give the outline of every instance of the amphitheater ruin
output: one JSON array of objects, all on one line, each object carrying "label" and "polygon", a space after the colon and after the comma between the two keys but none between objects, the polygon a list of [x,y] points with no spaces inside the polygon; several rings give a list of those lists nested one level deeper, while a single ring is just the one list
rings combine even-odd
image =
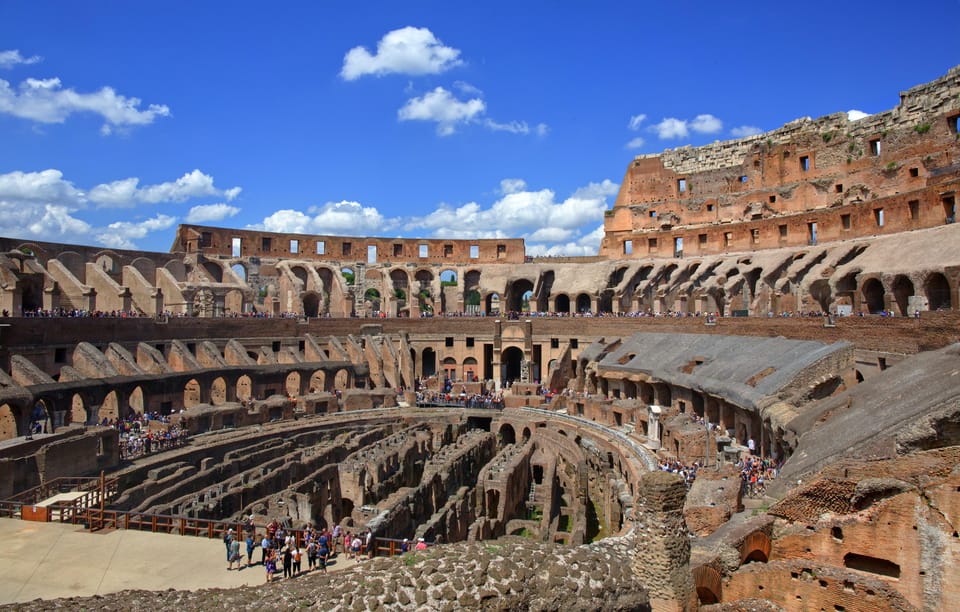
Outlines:
[{"label": "amphitheater ruin", "polygon": [[[906,90],[894,108],[853,122],[844,114],[800,119],[760,136],[639,156],[629,163],[597,257],[526,257],[522,239],[462,240],[324,236],[180,225],[169,253],[148,253],[0,238],[0,515],[28,520],[73,521],[90,529],[133,528],[214,537],[252,513],[258,526],[277,518],[294,530],[310,524],[372,530],[380,559],[335,577],[342,609],[704,609],[949,610],[960,582],[960,225],[955,223],[960,170],[960,71],[959,66],[938,80]],[[189,434],[185,445],[131,457],[116,423],[146,414],[161,416],[142,425],[158,435],[172,426]],[[302,583],[301,604],[330,607],[314,596],[335,579],[317,575]],[[438,543],[425,552],[390,559],[404,536]],[[84,503],[41,505],[42,497],[66,486]],[[757,463],[768,480],[759,487],[742,475]],[[176,604],[202,606],[203,591]],[[28,435],[39,420],[45,433]]]}]

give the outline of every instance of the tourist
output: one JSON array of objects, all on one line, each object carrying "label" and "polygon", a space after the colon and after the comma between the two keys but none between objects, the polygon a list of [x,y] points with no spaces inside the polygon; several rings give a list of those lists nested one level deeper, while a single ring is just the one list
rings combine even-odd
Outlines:
[{"label": "tourist", "polygon": [[256,536],[255,532],[248,532],[246,539],[247,561],[247,565],[248,567],[253,564],[252,557],[254,550],[256,546]]},{"label": "tourist", "polygon": [[342,530],[340,525],[336,524],[333,529],[332,534],[332,539],[330,549],[332,555],[336,555],[338,547],[342,544]]},{"label": "tourist", "polygon": [[410,551],[409,550],[409,541],[406,537],[402,541],[400,549],[401,550],[401,554],[405,554]]},{"label": "tourist", "polygon": [[271,541],[268,535],[265,535],[261,542],[261,549],[262,555],[261,560],[261,564],[265,564],[269,555],[269,553],[272,547]]},{"label": "tourist", "polygon": [[227,569],[229,570],[233,569],[233,564],[237,563],[237,570],[241,569],[240,561],[241,557],[240,552],[240,541],[236,538],[231,538],[229,546],[228,565]]},{"label": "tourist", "polygon": [[302,571],[301,561],[302,551],[300,547],[295,545],[292,551],[292,570],[294,575],[299,575]]},{"label": "tourist", "polygon": [[234,531],[232,528],[230,528],[224,532],[223,541],[226,551],[226,556],[229,563],[231,556],[231,542],[235,540]]},{"label": "tourist", "polygon": [[420,537],[415,547],[416,552],[417,551],[424,551],[428,548],[423,537]]},{"label": "tourist", "polygon": [[292,570],[293,556],[291,547],[285,546],[282,553],[282,562],[284,578],[292,578]]},{"label": "tourist", "polygon": [[318,550],[317,556],[319,568],[323,573],[327,573],[327,564],[329,557],[329,549],[325,546],[321,546]]},{"label": "tourist", "polygon": [[313,540],[310,540],[307,545],[308,572],[314,569],[316,563],[318,546],[317,542]]},{"label": "tourist", "polygon": [[358,533],[352,538],[351,544],[352,558],[359,562],[360,560],[360,554],[362,543]]},{"label": "tourist", "polygon": [[365,540],[365,550],[368,558],[372,559],[375,553],[374,538],[371,530],[368,527]]},{"label": "tourist", "polygon": [[275,573],[277,568],[277,556],[276,551],[270,550],[266,557],[264,564],[266,573],[266,578],[267,582],[272,582]]}]

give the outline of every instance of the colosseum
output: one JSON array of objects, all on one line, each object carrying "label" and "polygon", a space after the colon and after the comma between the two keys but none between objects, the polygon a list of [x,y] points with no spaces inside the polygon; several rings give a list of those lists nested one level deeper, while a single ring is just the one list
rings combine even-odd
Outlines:
[{"label": "colosseum", "polygon": [[[960,66],[935,81],[903,91],[895,108],[854,121],[842,114],[800,119],[758,136],[638,156],[629,163],[596,257],[528,258],[521,239],[453,240],[290,234],[181,224],[169,253],[137,252],[1,238],[0,248],[0,516],[23,520],[71,522],[90,530],[135,529],[211,538],[252,518],[258,528],[274,520],[301,537],[305,524],[372,532],[365,568],[271,585],[291,607],[318,606],[346,609],[943,610],[960,594],[960,383],[960,225],[955,223],[960,171]],[[254,605],[264,588],[241,587],[228,595],[235,606]],[[202,591],[169,599],[177,607],[205,607],[209,593]],[[153,606],[150,593],[128,592],[112,604]],[[421,538],[433,546],[399,557],[402,538]],[[318,595],[329,587],[349,595],[332,606]],[[100,599],[72,599],[63,606],[108,608]],[[68,501],[44,502],[55,493],[70,493]],[[47,609],[50,601],[34,601],[24,609]]]}]

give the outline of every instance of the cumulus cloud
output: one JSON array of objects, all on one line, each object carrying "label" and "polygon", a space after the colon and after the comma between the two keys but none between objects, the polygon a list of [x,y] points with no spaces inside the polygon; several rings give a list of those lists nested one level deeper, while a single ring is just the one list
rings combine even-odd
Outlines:
[{"label": "cumulus cloud", "polygon": [[170,116],[170,109],[165,105],[152,104],[142,110],[140,99],[117,94],[110,86],[91,93],[79,93],[72,89],[63,89],[59,78],[41,79],[27,78],[15,90],[8,81],[0,79],[0,112],[40,123],[62,123],[73,113],[92,113],[101,116],[106,122],[108,134],[113,126],[133,126],[153,123],[157,117]]},{"label": "cumulus cloud", "polygon": [[114,248],[135,249],[137,245],[132,241],[144,238],[149,233],[168,229],[176,223],[177,218],[163,214],[159,214],[155,217],[139,222],[128,222],[124,221],[111,223],[105,228],[96,232],[96,240],[103,245]]},{"label": "cumulus cloud", "polygon": [[398,112],[398,120],[403,121],[431,121],[437,123],[437,131],[439,135],[446,136],[454,133],[458,124],[469,122],[484,112],[486,107],[484,102],[478,98],[465,101],[460,101],[444,88],[438,87],[419,98],[411,98]]},{"label": "cumulus cloud", "polygon": [[847,112],[849,122],[850,121],[856,121],[870,116],[870,114],[856,109],[852,109]]},{"label": "cumulus cloud", "polygon": [[63,175],[59,170],[48,169],[38,172],[27,172],[15,171],[0,175],[0,201],[43,202],[56,202],[70,205],[76,207],[82,205],[85,201],[85,193],[75,187],[71,182],[64,180]]},{"label": "cumulus cloud", "polygon": [[36,56],[26,57],[21,54],[19,50],[16,49],[12,50],[0,51],[0,68],[11,68],[14,66],[21,64],[28,65],[37,63],[43,60],[40,56]]},{"label": "cumulus cloud", "polygon": [[500,183],[500,192],[505,194],[518,192],[526,189],[526,183],[523,179],[515,178],[509,179],[502,179]]},{"label": "cumulus cloud", "polygon": [[342,201],[340,202],[329,202],[321,206],[309,208],[306,213],[291,209],[278,210],[264,219],[261,223],[247,226],[251,229],[259,229],[272,232],[291,233],[313,233],[318,234],[377,235],[396,227],[397,220],[385,218],[375,207],[364,207],[359,202]]},{"label": "cumulus cloud", "polygon": [[636,149],[641,148],[645,145],[645,140],[641,137],[635,137],[624,146],[629,149]]},{"label": "cumulus cloud", "polygon": [[382,76],[388,74],[422,75],[442,73],[462,64],[459,50],[445,45],[428,29],[409,26],[389,32],[378,42],[376,54],[372,54],[364,47],[360,46],[350,49],[345,55],[340,77],[350,82],[366,75]]},{"label": "cumulus cloud", "polygon": [[686,138],[689,134],[688,124],[687,121],[674,118],[666,118],[649,128],[656,133],[660,139]]},{"label": "cumulus cloud", "polygon": [[631,117],[628,124],[628,129],[632,131],[637,131],[640,127],[642,123],[646,120],[647,116],[646,114],[639,114]]},{"label": "cumulus cloud", "polygon": [[187,223],[199,224],[222,220],[234,216],[239,213],[241,209],[224,203],[217,203],[213,204],[193,206],[189,211],[185,219]]},{"label": "cumulus cloud", "polygon": [[730,130],[731,134],[735,137],[740,138],[752,136],[762,133],[761,128],[755,126],[747,125],[742,125],[744,126],[735,127]]},{"label": "cumulus cloud", "polygon": [[222,190],[215,187],[213,177],[196,169],[173,181],[139,187],[139,178],[133,177],[95,186],[90,191],[88,196],[91,201],[102,207],[132,207],[140,203],[153,204],[164,202],[183,202],[192,198],[215,196],[224,197],[229,201],[235,199],[242,189],[238,187]]},{"label": "cumulus cloud", "polygon": [[690,120],[680,119],[672,117],[666,118],[650,127],[649,130],[656,133],[660,139],[678,139],[687,138],[691,131],[702,134],[714,134],[722,130],[723,122],[718,118],[710,114],[701,114]]}]

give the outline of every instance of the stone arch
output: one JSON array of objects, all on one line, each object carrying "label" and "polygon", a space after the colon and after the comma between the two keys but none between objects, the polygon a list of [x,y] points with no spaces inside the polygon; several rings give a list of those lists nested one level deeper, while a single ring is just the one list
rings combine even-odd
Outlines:
[{"label": "stone arch", "polygon": [[909,312],[908,303],[909,298],[913,296],[915,292],[913,283],[909,278],[904,275],[897,275],[894,279],[891,289],[895,303],[899,309],[899,314],[905,315]]},{"label": "stone arch", "polygon": [[496,292],[492,292],[486,296],[485,305],[487,315],[496,315],[501,313],[501,303],[502,301],[500,295]]},{"label": "stone arch", "polygon": [[326,373],[322,370],[318,370],[313,372],[310,378],[309,383],[308,392],[317,393],[324,391],[326,388]]},{"label": "stone arch", "polygon": [[209,289],[205,288],[200,288],[193,297],[194,315],[201,317],[213,317],[215,304],[213,292]]},{"label": "stone arch", "polygon": [[314,291],[310,291],[302,294],[303,314],[307,317],[318,317],[320,313],[320,306],[321,298],[319,294]]},{"label": "stone arch", "polygon": [[809,294],[819,305],[822,312],[829,312],[832,299],[832,293],[828,279],[818,279],[811,283],[809,290]]},{"label": "stone arch", "polygon": [[244,374],[237,379],[235,394],[238,399],[246,401],[250,400],[252,397],[252,380],[249,375]]},{"label": "stone arch", "polygon": [[586,293],[579,293],[576,298],[576,312],[581,313],[590,312],[592,308],[591,296]]},{"label": "stone arch", "polygon": [[458,380],[458,376],[457,360],[453,357],[448,356],[443,359],[442,366],[444,378],[454,381]]},{"label": "stone arch", "polygon": [[612,289],[606,289],[599,296],[597,309],[599,313],[611,313],[613,310],[613,299],[614,295]]},{"label": "stone arch", "polygon": [[468,357],[463,360],[463,379],[467,381],[473,381],[479,379],[478,361],[473,357]]},{"label": "stone arch", "polygon": [[440,275],[440,280],[442,285],[447,286],[458,286],[458,275],[456,271],[447,267],[446,269],[441,270]]},{"label": "stone arch", "polygon": [[225,294],[224,301],[224,306],[225,314],[230,314],[239,315],[244,313],[244,308],[245,302],[243,292],[238,289],[232,289]]},{"label": "stone arch", "polygon": [[508,312],[520,312],[523,308],[524,295],[532,293],[534,286],[533,281],[525,278],[521,278],[508,283],[505,298],[506,303],[505,307]]},{"label": "stone arch", "polygon": [[655,392],[657,405],[665,407],[668,407],[672,405],[672,391],[670,385],[666,383],[655,383],[652,385]]},{"label": "stone arch", "polygon": [[186,282],[186,268],[184,262],[178,259],[173,259],[164,264],[163,268],[167,270],[178,282]]},{"label": "stone arch", "polygon": [[863,297],[863,301],[866,305],[869,313],[873,314],[879,313],[885,309],[885,291],[881,282],[875,278],[869,278],[863,282],[861,290]]},{"label": "stone arch", "polygon": [[340,368],[336,373],[334,377],[334,385],[335,389],[345,389],[349,387],[350,381],[350,373],[346,369]]},{"label": "stone arch", "polygon": [[129,265],[137,271],[150,285],[156,285],[156,277],[157,265],[149,259],[143,257],[139,257],[132,260]]},{"label": "stone arch", "polygon": [[760,562],[765,563],[769,560],[769,556],[771,551],[771,542],[769,536],[765,533],[761,531],[755,531],[747,536],[741,546],[741,565],[750,562]]},{"label": "stone arch", "polygon": [[225,379],[222,377],[217,377],[212,381],[210,391],[210,404],[219,406],[227,402],[227,385]]},{"label": "stone arch", "polygon": [[99,415],[101,419],[105,417],[110,420],[126,417],[125,411],[121,412],[119,397],[116,390],[111,390],[104,398],[100,406]]},{"label": "stone arch", "polygon": [[712,567],[706,565],[702,565],[695,568],[692,573],[699,602],[702,605],[708,605],[722,602],[722,581],[720,573]]},{"label": "stone arch", "polygon": [[503,423],[500,427],[498,431],[502,445],[512,444],[516,444],[516,433],[512,425],[508,423]]},{"label": "stone arch", "polygon": [[502,352],[501,357],[501,361],[503,372],[502,380],[507,381],[519,381],[521,378],[524,356],[523,351],[517,347],[506,347]]},{"label": "stone arch", "polygon": [[220,264],[210,261],[206,261],[202,263],[202,267],[215,283],[223,283],[223,269]]},{"label": "stone arch", "polygon": [[18,419],[13,408],[10,404],[5,403],[0,406],[0,440],[16,438],[19,434]]},{"label": "stone arch", "polygon": [[184,385],[183,398],[183,405],[186,410],[200,403],[201,401],[201,388],[199,382],[195,379],[191,379]]},{"label": "stone arch", "polygon": [[[71,399],[70,421],[73,423],[86,423],[88,420],[88,413],[83,396],[79,393],[74,393]],[[3,425],[0,423],[0,433],[3,429]]]},{"label": "stone arch", "polygon": [[55,258],[74,276],[82,283],[86,283],[85,267],[86,259],[75,251],[64,251]]},{"label": "stone arch", "polygon": [[531,435],[531,431],[529,427],[524,427],[522,433],[522,440],[525,444],[530,439]]},{"label": "stone arch", "polygon": [[142,387],[138,384],[130,393],[127,399],[127,404],[130,410],[138,415],[142,415],[146,410],[146,405],[144,393]]},{"label": "stone arch", "polygon": [[246,283],[248,272],[246,266],[243,262],[235,262],[230,267],[231,271],[241,283]]},{"label": "stone arch", "polygon": [[294,371],[288,374],[285,380],[285,391],[288,396],[297,397],[300,393],[301,377],[299,372]]},{"label": "stone arch", "polygon": [[554,311],[558,313],[570,313],[570,299],[568,295],[564,294],[560,294],[556,296],[555,301]]},{"label": "stone arch", "polygon": [[929,310],[947,310],[952,307],[951,300],[951,289],[948,281],[944,274],[937,272],[933,272],[926,277],[924,284],[924,293],[927,299]]},{"label": "stone arch", "polygon": [[369,311],[379,311],[381,307],[381,296],[379,291],[375,288],[371,287],[364,292],[364,303]]}]

